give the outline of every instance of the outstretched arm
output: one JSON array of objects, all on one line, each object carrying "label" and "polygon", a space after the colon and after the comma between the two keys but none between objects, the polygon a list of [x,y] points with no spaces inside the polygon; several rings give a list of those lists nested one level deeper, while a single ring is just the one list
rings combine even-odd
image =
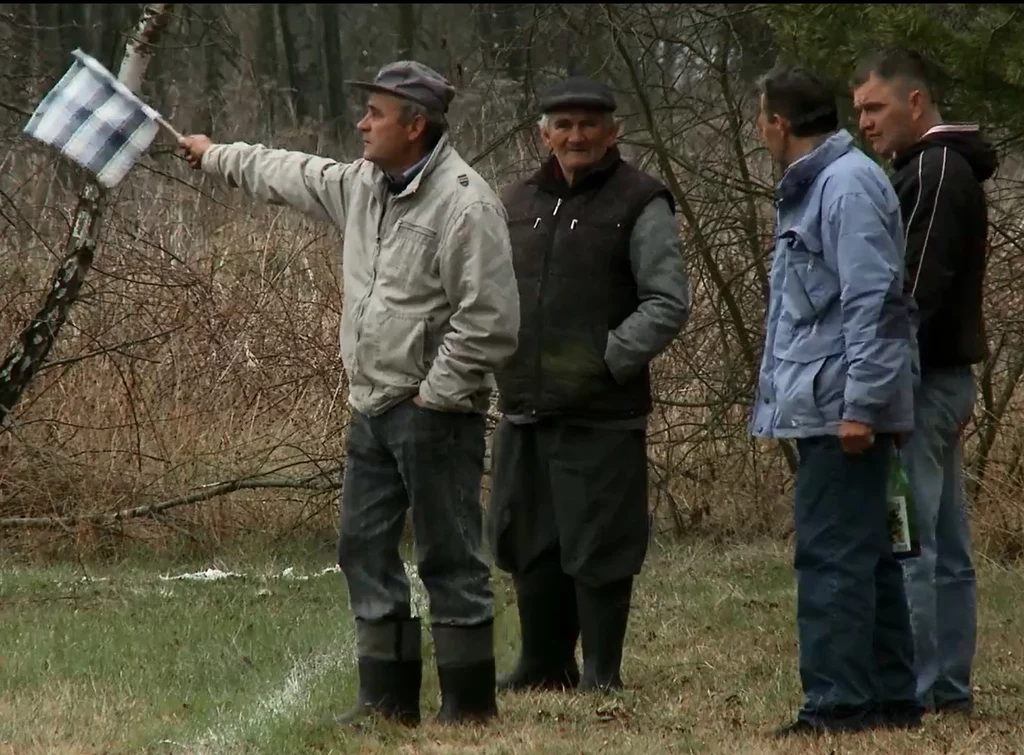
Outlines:
[{"label": "outstretched arm", "polygon": [[318,220],[332,220],[341,226],[345,222],[345,177],[354,165],[304,153],[238,142],[230,144],[214,144],[205,135],[184,136],[180,143],[191,165],[209,174],[220,176],[232,187],[241,189],[250,196],[270,204],[291,206]]}]

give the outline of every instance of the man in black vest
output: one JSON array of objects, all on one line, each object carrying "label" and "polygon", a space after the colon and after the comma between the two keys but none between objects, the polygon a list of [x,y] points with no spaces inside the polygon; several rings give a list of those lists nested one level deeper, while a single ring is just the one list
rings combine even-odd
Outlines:
[{"label": "man in black vest", "polygon": [[[646,424],[652,405],[649,364],[683,330],[691,307],[673,196],[659,180],[624,162],[616,146],[615,100],[608,87],[588,79],[571,78],[558,84],[541,101],[540,135],[552,156],[532,175],[508,188],[505,194],[521,310],[518,351],[496,376],[502,419],[494,435],[489,529],[497,566],[513,575],[523,641],[515,670],[497,680],[499,689],[572,688],[601,691],[621,687],[620,667],[633,584],[646,556],[650,526],[647,502]],[[583,678],[575,661],[576,641],[582,637]]]}]

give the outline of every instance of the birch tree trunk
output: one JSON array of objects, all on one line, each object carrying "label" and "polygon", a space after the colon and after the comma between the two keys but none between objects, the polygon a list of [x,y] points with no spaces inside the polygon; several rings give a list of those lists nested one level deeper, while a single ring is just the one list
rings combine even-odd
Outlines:
[{"label": "birch tree trunk", "polygon": [[[20,333],[17,342],[0,365],[0,427],[7,429],[3,423],[18,401],[51,349],[74,301],[78,298],[84,280],[92,264],[101,227],[106,192],[90,174],[79,197],[63,261],[53,277],[44,303],[34,318]],[[154,50],[154,45],[166,27],[173,4],[147,4],[132,36],[127,45],[117,77],[132,91],[138,93]]]}]

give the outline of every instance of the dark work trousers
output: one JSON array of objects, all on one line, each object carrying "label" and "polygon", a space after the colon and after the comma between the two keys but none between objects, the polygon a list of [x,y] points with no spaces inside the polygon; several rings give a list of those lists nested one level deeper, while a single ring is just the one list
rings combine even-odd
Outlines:
[{"label": "dark work trousers", "polygon": [[798,440],[799,459],[795,495],[797,606],[800,675],[805,696],[799,718],[826,726],[854,726],[882,710],[896,712],[917,709],[911,627],[900,562],[893,558],[886,523],[887,488],[893,451],[893,437],[882,435],[862,454],[845,454],[838,438],[831,436]]},{"label": "dark work trousers", "polygon": [[[497,565],[513,575],[521,630],[520,656],[515,669],[498,680],[502,689],[578,687],[583,691],[605,691],[621,687],[620,665],[630,609],[633,578],[640,570],[647,552],[650,524],[647,503],[647,467],[645,430],[540,423],[517,425],[504,418],[495,433],[492,461],[492,491],[488,525]],[[578,672],[575,657],[576,638],[582,639],[583,673]]]},{"label": "dark work trousers", "polygon": [[411,508],[417,568],[429,598],[431,624],[455,627],[475,627],[493,622],[493,602],[489,567],[485,553],[480,492],[485,446],[485,421],[482,415],[438,412],[407,401],[374,418],[355,412],[348,432],[348,451],[341,504],[338,562],[348,584],[351,607],[358,625],[407,619],[411,616],[410,587],[399,549],[407,509]]},{"label": "dark work trousers", "polygon": [[514,575],[523,575],[556,562],[566,576],[595,588],[638,575],[647,553],[650,522],[647,503],[646,431],[642,429],[615,429],[547,423],[517,425],[503,418],[494,434],[492,458],[492,488],[488,520],[489,533],[497,567]]}]

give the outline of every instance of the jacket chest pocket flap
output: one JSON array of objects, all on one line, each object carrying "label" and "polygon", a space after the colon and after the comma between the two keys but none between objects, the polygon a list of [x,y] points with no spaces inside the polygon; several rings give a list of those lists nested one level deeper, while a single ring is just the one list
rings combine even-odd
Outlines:
[{"label": "jacket chest pocket flap", "polygon": [[400,219],[395,224],[388,240],[381,250],[382,258],[380,268],[380,272],[397,281],[407,283],[436,273],[435,267],[438,243],[438,233],[430,227]]},{"label": "jacket chest pocket flap", "polygon": [[819,236],[805,227],[796,226],[787,230],[779,237],[786,245],[785,258],[786,262],[783,301],[786,312],[792,317],[794,324],[810,324],[820,319],[840,296],[839,277],[830,269],[824,257],[822,244]]}]

